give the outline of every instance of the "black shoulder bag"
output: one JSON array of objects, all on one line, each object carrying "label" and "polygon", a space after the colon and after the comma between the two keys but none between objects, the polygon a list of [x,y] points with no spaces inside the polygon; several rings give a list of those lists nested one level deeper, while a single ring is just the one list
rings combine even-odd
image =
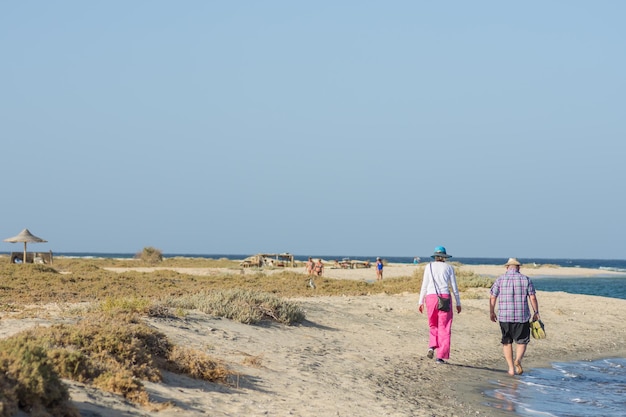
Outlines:
[{"label": "black shoulder bag", "polygon": [[430,267],[431,277],[437,293],[438,299],[437,309],[440,311],[449,312],[451,307],[451,297],[445,298],[447,297],[442,297],[438,289],[438,287],[432,271],[432,263],[428,266]]}]

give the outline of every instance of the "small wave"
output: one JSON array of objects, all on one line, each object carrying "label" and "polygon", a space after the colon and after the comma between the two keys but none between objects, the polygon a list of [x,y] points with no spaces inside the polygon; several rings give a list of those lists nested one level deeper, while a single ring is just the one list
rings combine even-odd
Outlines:
[{"label": "small wave", "polygon": [[497,384],[497,388],[486,394],[499,399],[501,408],[512,411],[516,416],[525,417],[551,416],[586,417],[623,417],[626,404],[624,399],[626,370],[626,358],[609,358],[590,362],[582,361],[553,363],[550,368],[529,369],[523,376],[505,384]]},{"label": "small wave", "polygon": [[527,407],[523,407],[521,411],[523,410],[526,414],[524,415],[537,416],[554,417],[558,417],[558,415],[550,412],[537,410],[532,408]]},{"label": "small wave", "polygon": [[622,268],[612,267],[607,267],[601,266],[597,269],[608,271],[617,272],[626,272],[626,269]]}]

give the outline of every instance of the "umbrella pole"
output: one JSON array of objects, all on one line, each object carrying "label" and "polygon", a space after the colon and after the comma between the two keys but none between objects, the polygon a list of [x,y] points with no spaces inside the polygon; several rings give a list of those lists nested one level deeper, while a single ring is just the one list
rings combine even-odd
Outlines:
[{"label": "umbrella pole", "polygon": [[27,250],[27,244],[28,243],[24,242],[24,253],[23,264],[27,263],[26,262]]}]

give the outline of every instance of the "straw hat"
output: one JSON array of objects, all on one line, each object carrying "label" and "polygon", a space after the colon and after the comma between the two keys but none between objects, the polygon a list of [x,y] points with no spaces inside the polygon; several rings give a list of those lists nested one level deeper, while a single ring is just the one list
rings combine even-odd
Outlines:
[{"label": "straw hat", "polygon": [[507,267],[511,265],[521,266],[521,263],[515,258],[509,258],[509,259],[505,265],[503,266],[507,266]]}]

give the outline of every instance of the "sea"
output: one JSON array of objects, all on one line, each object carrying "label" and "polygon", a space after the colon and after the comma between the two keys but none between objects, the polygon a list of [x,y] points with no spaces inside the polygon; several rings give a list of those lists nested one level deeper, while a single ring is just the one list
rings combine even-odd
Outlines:
[{"label": "sea", "polygon": [[[504,381],[489,381],[490,386],[485,392],[487,400],[485,404],[492,407],[494,416],[589,417],[626,417],[626,357],[608,357],[600,360],[590,361],[556,362],[545,368],[527,369],[524,375]],[[532,278],[537,291],[559,291],[567,293],[593,295],[621,299],[626,299],[626,260],[594,259],[565,259],[517,258],[524,264],[556,265],[564,267],[589,268],[607,271],[607,274],[592,277],[581,275],[574,278],[544,276]],[[133,258],[136,254],[122,253],[69,253],[54,253],[58,256],[88,258]],[[242,260],[249,256],[242,254],[164,254],[164,257],[181,257]],[[508,258],[456,258],[452,261],[470,265],[503,265]],[[297,261],[306,261],[309,256],[328,260],[343,259],[375,261],[376,256],[308,255],[293,255]],[[380,257],[391,263],[414,263],[415,257]],[[429,262],[430,256],[418,257],[420,262]]]}]

